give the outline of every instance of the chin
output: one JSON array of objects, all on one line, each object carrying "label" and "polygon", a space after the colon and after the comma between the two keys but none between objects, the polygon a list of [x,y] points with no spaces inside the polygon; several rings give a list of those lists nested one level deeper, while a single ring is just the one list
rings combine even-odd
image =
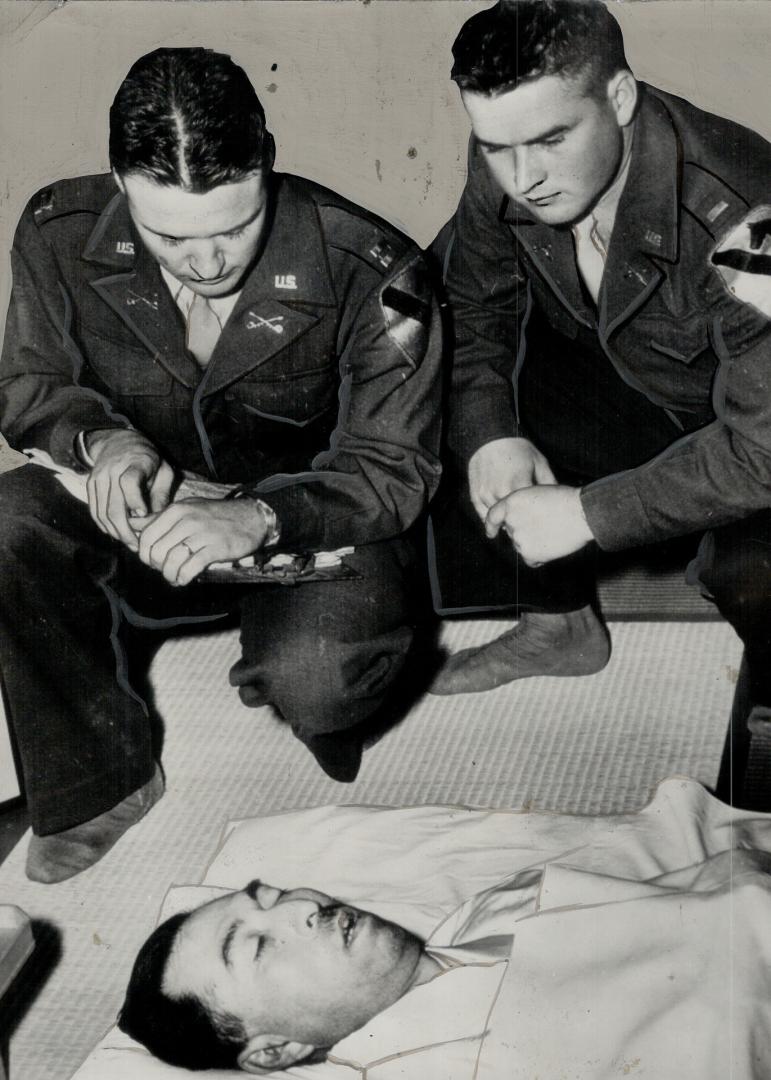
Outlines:
[{"label": "chin", "polygon": [[238,277],[232,280],[229,276],[227,279],[221,282],[214,284],[198,286],[198,283],[192,283],[190,287],[195,292],[206,297],[223,297],[234,291],[238,288]]},{"label": "chin", "polygon": [[531,208],[533,215],[542,223],[551,226],[566,226],[571,225],[580,220],[589,212],[589,208],[578,206],[574,203],[566,202],[540,208]]},{"label": "chin", "polygon": [[386,965],[386,974],[385,979],[389,988],[388,993],[392,995],[392,999],[389,1003],[401,996],[410,986],[418,966],[422,950],[422,944],[413,934],[397,926],[394,931],[388,938],[385,951]]},{"label": "chin", "polygon": [[379,923],[379,930],[387,947],[394,953],[400,953],[409,952],[415,949],[420,950],[421,944],[417,938],[409,931],[397,924],[384,920]]}]

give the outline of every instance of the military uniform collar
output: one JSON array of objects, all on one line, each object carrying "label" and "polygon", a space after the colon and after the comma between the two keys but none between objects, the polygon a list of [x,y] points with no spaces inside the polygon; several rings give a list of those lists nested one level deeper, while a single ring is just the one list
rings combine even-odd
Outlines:
[{"label": "military uniform collar", "polygon": [[[255,265],[244,283],[243,297],[247,302],[259,296],[268,296],[284,302],[332,305],[336,304],[321,226],[315,203],[304,190],[300,179],[287,174],[274,173],[271,177],[266,241]],[[156,262],[146,250],[134,228],[125,198],[116,187],[114,194],[103,210],[86,244],[83,254],[84,259],[126,272],[148,272]]]},{"label": "military uniform collar", "polygon": [[[645,84],[641,84],[642,99],[635,125],[628,179],[620,196],[613,233],[613,243],[626,251],[637,250],[646,255],[674,262],[678,256],[679,203],[680,199],[679,148],[677,136],[668,113],[662,102],[650,92]],[[505,197],[501,210],[502,220],[515,227],[540,225],[537,219],[523,207]]]},{"label": "military uniform collar", "polygon": [[137,246],[140,242],[133,225],[125,197],[115,185],[114,192],[101,213],[83,251],[83,258],[87,261],[101,264],[125,271],[131,271],[134,267]]},{"label": "military uniform collar", "polygon": [[613,233],[613,244],[620,244],[624,251],[637,250],[646,255],[674,262],[678,256],[678,241],[680,194],[679,142],[672,121],[662,102],[650,93],[643,84],[643,99],[637,117],[628,179],[620,198]]},{"label": "military uniform collar", "polygon": [[258,296],[269,297],[285,303],[303,303],[332,306],[336,303],[321,225],[316,205],[298,178],[287,174],[275,173],[272,177],[268,229],[265,244],[253,269],[245,282],[242,299],[250,300]]}]

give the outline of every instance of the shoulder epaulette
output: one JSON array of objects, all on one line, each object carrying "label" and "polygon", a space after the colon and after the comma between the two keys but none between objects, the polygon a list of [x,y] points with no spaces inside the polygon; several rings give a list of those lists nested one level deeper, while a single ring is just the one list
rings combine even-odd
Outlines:
[{"label": "shoulder epaulette", "polygon": [[56,218],[75,213],[83,213],[100,214],[115,184],[110,174],[98,174],[59,181],[38,191],[31,199],[29,205],[37,225]]},{"label": "shoulder epaulette", "polygon": [[363,260],[383,275],[415,245],[396,229],[381,219],[351,204],[341,203],[319,203],[318,209],[327,243],[331,247],[345,251]]},{"label": "shoulder epaulette", "polygon": [[746,214],[750,205],[745,198],[736,191],[726,182],[705,168],[693,162],[685,162],[683,170],[682,204],[702,226],[713,239],[717,239],[724,234],[727,228]]},{"label": "shoulder epaulette", "polygon": [[681,98],[654,87],[647,86],[646,91],[667,113],[677,135],[682,162],[681,200],[683,206],[713,240],[718,240],[754,207],[769,203],[769,177],[771,173],[771,145],[759,135],[743,125],[708,112]]}]

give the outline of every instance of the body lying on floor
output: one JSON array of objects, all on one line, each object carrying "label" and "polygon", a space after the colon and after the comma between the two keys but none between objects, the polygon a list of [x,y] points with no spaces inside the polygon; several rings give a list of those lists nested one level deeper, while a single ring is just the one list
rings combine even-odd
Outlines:
[{"label": "body lying on floor", "polygon": [[[432,818],[430,844],[442,836],[443,855],[426,854],[424,836],[414,853],[375,871],[360,858],[363,886],[344,885],[359,903],[337,900],[315,888],[275,887],[254,879],[242,890],[196,890],[191,911],[191,896],[148,937],[137,958],[120,1018],[121,1030],[167,1063],[191,1069],[239,1069],[254,1074],[289,1069],[292,1076],[395,1078],[422,1080],[554,1076],[572,1060],[581,1080],[605,1080],[637,1061],[657,1077],[678,1076],[679,1080],[760,1080],[771,1053],[768,978],[771,961],[771,820],[724,808],[694,783],[669,781],[645,811],[627,818],[588,819],[527,814],[444,811],[444,834]],[[324,813],[373,815],[366,826],[373,838],[380,818],[407,820],[439,812],[425,807],[397,812],[347,807]],[[214,861],[231,876],[248,860],[250,848],[231,844]],[[372,845],[350,847],[349,830],[336,833],[326,830],[354,866],[355,850],[371,859]],[[457,906],[440,910],[425,904],[431,890],[446,898],[451,877]],[[167,1076],[157,1059],[148,1074],[139,1069],[134,1041],[131,1078]],[[412,912],[402,902],[409,893],[407,862],[421,879],[410,895],[421,898]],[[495,849],[482,854],[468,849],[468,840],[494,841]],[[291,852],[288,884],[301,869],[297,853]],[[318,882],[318,866],[308,864],[309,877]],[[381,893],[366,910],[374,885]],[[456,879],[466,868],[468,887]]]}]

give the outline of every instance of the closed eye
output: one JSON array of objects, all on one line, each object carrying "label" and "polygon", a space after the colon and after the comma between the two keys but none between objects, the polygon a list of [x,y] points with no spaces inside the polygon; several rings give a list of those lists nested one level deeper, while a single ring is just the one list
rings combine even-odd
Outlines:
[{"label": "closed eye", "polygon": [[[177,247],[183,242],[181,238],[172,236],[161,235],[161,239],[164,245],[168,247]],[[244,235],[247,227],[240,227],[240,228],[224,234],[222,235],[227,239],[237,239]]]}]

